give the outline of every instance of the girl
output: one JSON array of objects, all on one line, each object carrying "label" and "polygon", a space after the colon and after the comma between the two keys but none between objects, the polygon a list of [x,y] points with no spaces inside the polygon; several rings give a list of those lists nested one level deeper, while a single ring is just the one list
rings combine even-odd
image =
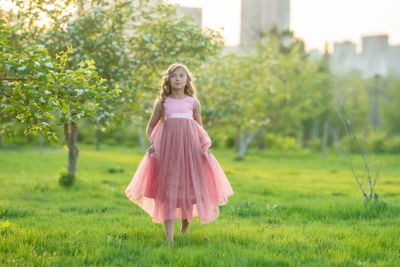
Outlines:
[{"label": "girl", "polygon": [[154,106],[153,112],[147,126],[147,136],[152,143],[138,167],[129,185],[125,191],[127,197],[150,215],[154,223],[164,223],[165,235],[169,243],[173,245],[173,226],[176,219],[182,220],[182,225],[180,231],[183,235],[187,231],[189,223],[198,216],[201,224],[209,223],[217,218],[219,214],[219,206],[227,203],[227,198],[233,194],[231,186],[217,160],[208,149],[211,145],[211,141],[207,133],[202,126],[200,101],[196,99],[196,90],[193,84],[193,76],[184,64],[175,63],[168,68],[163,77],[160,90],[160,95]]}]

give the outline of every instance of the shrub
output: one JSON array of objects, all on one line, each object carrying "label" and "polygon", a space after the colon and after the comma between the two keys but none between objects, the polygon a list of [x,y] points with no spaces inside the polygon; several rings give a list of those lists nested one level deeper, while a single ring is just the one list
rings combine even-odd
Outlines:
[{"label": "shrub", "polygon": [[[400,152],[400,136],[389,137],[386,132],[378,130],[372,130],[366,135],[357,134],[357,138],[365,150],[366,152],[383,153],[381,152],[395,153]],[[342,147],[348,150],[350,144],[352,152],[356,152],[359,153],[360,151],[353,140],[346,136],[344,136],[340,141]]]},{"label": "shrub", "polygon": [[225,145],[226,145],[227,148],[231,148],[235,147],[235,142],[236,136],[235,134],[231,135],[233,134],[229,135],[228,134],[226,141]]},{"label": "shrub", "polygon": [[400,151],[400,136],[395,136],[397,137],[393,137],[385,139],[383,143],[384,148],[386,152],[393,153],[399,153]]},{"label": "shrub", "polygon": [[62,170],[58,172],[59,178],[58,180],[60,185],[64,187],[68,187],[73,185],[75,178],[75,176],[70,174],[65,170],[67,169],[62,169]]},{"label": "shrub", "polygon": [[384,143],[387,137],[387,135],[386,133],[382,131],[378,131],[374,130],[375,131],[371,131],[368,135],[366,141],[367,148],[371,151],[376,152],[384,152],[385,150]]},{"label": "shrub", "polygon": [[269,133],[264,136],[265,143],[267,148],[272,149],[294,150],[300,149],[299,148],[296,138],[295,137],[287,136],[281,136],[276,134],[270,133]]},{"label": "shrub", "polygon": [[[345,150],[343,151],[348,151],[350,148],[352,152],[359,153],[360,151],[359,147],[357,145],[352,138],[346,135],[344,135],[340,140],[340,146]],[[360,134],[356,134],[359,141],[361,145],[365,148],[365,137]]]},{"label": "shrub", "polygon": [[288,150],[295,150],[299,149],[296,138],[294,137],[288,136],[284,136],[286,137],[282,137],[282,145],[283,149]]},{"label": "shrub", "polygon": [[306,147],[310,149],[312,151],[321,151],[322,149],[322,140],[319,138],[315,138],[308,140],[306,143]]}]

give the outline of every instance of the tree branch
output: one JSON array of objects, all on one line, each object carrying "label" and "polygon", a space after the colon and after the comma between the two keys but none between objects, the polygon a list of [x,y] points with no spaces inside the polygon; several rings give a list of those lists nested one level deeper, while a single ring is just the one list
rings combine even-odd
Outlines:
[{"label": "tree branch", "polygon": [[[353,134],[355,133],[349,129],[350,122],[345,111],[345,107],[343,102],[342,101],[338,92],[337,93],[337,98],[340,105],[341,110],[344,114],[345,118],[343,116],[336,106],[335,105],[335,109],[340,119],[344,125],[344,126],[347,136],[350,136],[354,138]],[[355,172],[354,167],[352,163],[351,152],[351,147],[349,147],[349,160],[351,169],[354,177],[358,185],[364,196],[365,197],[369,196],[368,195],[364,189],[363,190],[362,185],[359,180]],[[363,151],[359,144],[357,139],[357,144],[360,148],[362,154],[363,152]]]}]

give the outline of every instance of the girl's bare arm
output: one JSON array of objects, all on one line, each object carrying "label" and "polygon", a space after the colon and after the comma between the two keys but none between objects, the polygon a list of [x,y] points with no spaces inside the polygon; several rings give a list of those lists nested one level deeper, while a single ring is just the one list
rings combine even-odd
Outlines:
[{"label": "girl's bare arm", "polygon": [[153,129],[161,117],[161,111],[162,105],[160,100],[159,100],[155,103],[154,107],[153,112],[149,121],[146,128],[146,132],[149,139],[150,141],[150,137]]},{"label": "girl's bare arm", "polygon": [[201,112],[201,108],[200,101],[196,99],[195,98],[194,106],[193,115],[195,120],[202,126]]}]

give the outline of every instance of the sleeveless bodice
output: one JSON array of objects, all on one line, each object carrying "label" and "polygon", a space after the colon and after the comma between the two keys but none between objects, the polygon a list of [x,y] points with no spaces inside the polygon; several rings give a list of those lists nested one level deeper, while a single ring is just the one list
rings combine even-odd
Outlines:
[{"label": "sleeveless bodice", "polygon": [[184,98],[180,99],[175,99],[171,97],[167,96],[165,99],[164,106],[164,111],[167,118],[170,117],[170,118],[175,117],[193,117],[193,112],[194,102],[195,98],[188,96]]}]

